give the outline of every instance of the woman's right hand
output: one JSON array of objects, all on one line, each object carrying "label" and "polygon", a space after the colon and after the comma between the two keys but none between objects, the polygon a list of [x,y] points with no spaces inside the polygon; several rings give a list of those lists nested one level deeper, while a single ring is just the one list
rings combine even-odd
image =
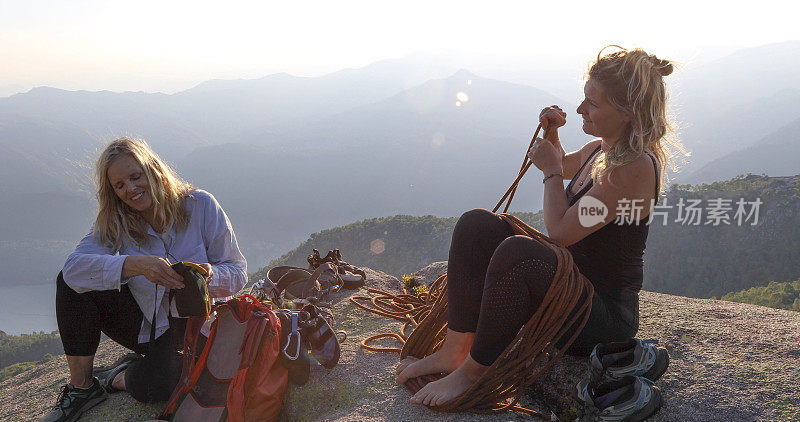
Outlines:
[{"label": "woman's right hand", "polygon": [[554,144],[559,143],[558,129],[566,124],[566,113],[556,105],[552,105],[552,106],[544,108],[540,114],[539,120],[545,130],[545,135],[542,137]]},{"label": "woman's right hand", "polygon": [[143,255],[128,255],[123,264],[123,278],[139,275],[143,276],[150,281],[156,284],[161,285],[169,289],[180,289],[185,287],[182,277],[172,269],[168,261],[163,257]]}]

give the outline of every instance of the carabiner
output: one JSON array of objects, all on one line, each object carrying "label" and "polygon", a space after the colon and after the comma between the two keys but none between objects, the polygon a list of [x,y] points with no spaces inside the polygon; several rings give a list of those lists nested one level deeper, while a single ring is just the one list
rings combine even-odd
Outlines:
[{"label": "carabiner", "polygon": [[[301,341],[300,334],[298,330],[298,322],[299,312],[293,311],[291,312],[292,324],[292,330],[288,336],[286,345],[283,350],[284,355],[290,360],[293,361],[299,357],[300,353]],[[292,337],[294,336],[296,340],[296,349],[293,356],[288,353],[289,346],[292,342]]]}]

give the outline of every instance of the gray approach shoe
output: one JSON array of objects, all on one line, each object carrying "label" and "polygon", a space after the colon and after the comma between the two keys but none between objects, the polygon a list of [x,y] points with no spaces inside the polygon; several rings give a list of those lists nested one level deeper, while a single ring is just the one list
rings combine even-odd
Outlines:
[{"label": "gray approach shoe", "polygon": [[652,381],[645,378],[628,375],[616,380],[599,384],[593,383],[585,386],[582,390],[578,391],[575,397],[585,408],[581,422],[608,421],[636,422],[643,421],[653,415],[661,408],[663,401],[660,389],[654,385]]},{"label": "gray approach shoe", "polygon": [[108,395],[104,388],[100,384],[97,378],[93,378],[93,383],[89,388],[85,389],[76,388],[70,384],[63,385],[56,404],[41,420],[41,422],[72,422],[78,420],[83,413],[106,399]]},{"label": "gray approach shoe", "polygon": [[665,372],[669,364],[669,356],[666,349],[656,346],[657,340],[643,340],[636,338],[632,338],[626,341],[602,344],[598,344],[593,350],[589,358],[591,367],[588,376],[590,382],[594,382],[618,380],[627,375],[644,377],[652,381],[658,380]]}]

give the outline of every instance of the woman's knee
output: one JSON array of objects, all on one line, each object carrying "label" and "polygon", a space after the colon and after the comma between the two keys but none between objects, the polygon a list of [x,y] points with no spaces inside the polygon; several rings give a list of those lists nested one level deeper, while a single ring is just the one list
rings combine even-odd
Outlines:
[{"label": "woman's knee", "polygon": [[511,234],[510,226],[495,214],[485,209],[473,209],[462,214],[455,226],[453,234],[453,243],[460,243],[471,239],[493,237],[499,237],[503,238]]},{"label": "woman's knee", "polygon": [[455,228],[470,228],[483,226],[492,221],[498,218],[495,214],[485,209],[472,209],[462,214],[457,223]]},{"label": "woman's knee", "polygon": [[67,293],[71,290],[67,284],[66,283],[63,276],[63,271],[60,271],[57,276],[56,279],[56,290],[58,294],[58,292]]},{"label": "woman's knee", "polygon": [[502,266],[513,266],[523,261],[534,259],[547,263],[554,266],[557,262],[557,258],[554,252],[547,246],[537,240],[527,236],[521,235],[516,235],[507,238],[498,246],[491,260]]},{"label": "woman's knee", "polygon": [[495,281],[508,278],[512,273],[517,273],[514,279],[527,284],[535,291],[546,290],[553,280],[557,263],[554,252],[536,240],[526,236],[517,235],[506,238],[497,248],[491,259],[487,273],[487,282]]}]

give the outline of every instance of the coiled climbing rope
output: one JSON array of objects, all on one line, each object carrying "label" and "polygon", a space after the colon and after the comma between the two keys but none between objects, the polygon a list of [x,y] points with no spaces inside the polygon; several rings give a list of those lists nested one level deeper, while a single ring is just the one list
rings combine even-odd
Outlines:
[{"label": "coiled climbing rope", "polygon": [[[526,155],[517,177],[492,211],[496,212],[507,199],[504,211],[498,215],[511,226],[515,234],[529,236],[550,248],[557,257],[556,274],[539,308],[520,330],[517,335],[481,378],[462,394],[440,406],[429,406],[435,410],[453,412],[469,411],[479,413],[495,413],[511,410],[534,415],[549,421],[549,416],[516,405],[523,391],[536,381],[569,347],[581,331],[589,317],[594,289],[590,281],[580,274],[568,250],[537,230],[507,212],[520,181],[532,163]],[[447,331],[447,275],[443,274],[431,285],[426,293],[397,295],[374,289],[368,290],[376,296],[355,296],[350,299],[356,306],[377,314],[403,321],[404,325],[399,333],[383,333],[365,339],[362,343],[363,349],[382,352],[398,352],[402,359],[408,356],[422,358],[431,354],[441,347]],[[444,376],[436,373],[408,380],[405,385],[414,394],[425,385]],[[391,337],[403,344],[402,348],[372,346],[373,341]],[[531,141],[531,147],[541,129],[540,123]],[[405,335],[409,328],[414,329],[409,336]]]}]

